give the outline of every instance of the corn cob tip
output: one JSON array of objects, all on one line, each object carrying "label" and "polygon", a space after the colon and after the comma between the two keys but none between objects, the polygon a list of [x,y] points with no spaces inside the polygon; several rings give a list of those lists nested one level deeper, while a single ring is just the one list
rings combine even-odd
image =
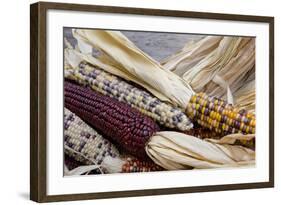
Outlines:
[{"label": "corn cob tip", "polygon": [[108,156],[106,157],[105,157],[101,165],[103,167],[110,173],[118,173],[122,172],[122,167],[125,162],[126,161],[120,158],[113,158],[109,156]]}]

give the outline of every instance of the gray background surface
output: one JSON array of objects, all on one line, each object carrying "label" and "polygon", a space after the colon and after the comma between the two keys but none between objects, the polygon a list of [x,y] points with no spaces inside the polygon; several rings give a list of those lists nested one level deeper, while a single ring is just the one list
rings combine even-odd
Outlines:
[{"label": "gray background surface", "polygon": [[[158,61],[167,57],[173,54],[182,48],[187,43],[192,40],[198,40],[204,36],[201,35],[170,33],[146,32],[138,31],[122,31],[123,34],[133,42],[142,50],[148,54],[153,58]],[[64,37],[66,37],[73,46],[77,43],[75,37],[74,39],[72,35],[71,28],[64,28]]]}]

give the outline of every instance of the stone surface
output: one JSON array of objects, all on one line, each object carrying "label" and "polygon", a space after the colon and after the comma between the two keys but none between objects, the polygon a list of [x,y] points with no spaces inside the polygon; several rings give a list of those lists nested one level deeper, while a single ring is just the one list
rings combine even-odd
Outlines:
[{"label": "stone surface", "polygon": [[[167,57],[175,53],[183,47],[187,43],[192,40],[198,40],[204,36],[200,35],[189,34],[169,33],[151,32],[135,31],[122,31],[122,33],[138,46],[142,50],[148,54],[153,58],[158,61]],[[72,30],[68,28],[64,30],[64,37],[66,37],[73,46],[77,44],[76,39],[73,38],[71,31]]]}]

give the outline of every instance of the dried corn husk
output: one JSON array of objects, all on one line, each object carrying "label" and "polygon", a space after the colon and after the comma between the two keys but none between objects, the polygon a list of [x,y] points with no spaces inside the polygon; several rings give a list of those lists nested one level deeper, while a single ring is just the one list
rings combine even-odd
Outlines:
[{"label": "dried corn husk", "polygon": [[[245,85],[251,75],[255,73],[255,48],[254,39],[243,39],[241,42],[240,48],[237,54],[234,56],[232,58],[223,68],[218,74],[220,76],[228,83],[233,94],[235,95],[235,92]],[[206,92],[210,95],[219,97],[223,97],[223,90],[217,86],[213,85],[213,86],[210,85],[206,87]],[[251,90],[255,90],[255,86],[253,86]]]},{"label": "dried corn husk", "polygon": [[165,69],[170,70],[177,74],[177,75],[182,76],[186,71],[190,69],[205,57],[219,45],[217,44],[221,41],[222,37],[218,36],[209,36],[211,37],[206,37],[196,42],[189,43],[179,52],[173,55],[168,58],[164,59],[161,63]]},{"label": "dried corn husk", "polygon": [[66,176],[83,175],[83,174],[88,175],[91,171],[96,170],[101,170],[101,166],[97,165],[82,165],[80,166],[75,168],[71,170],[69,170],[65,165],[64,168],[64,175]]},{"label": "dried corn husk", "polygon": [[[255,67],[255,39],[243,37],[228,37],[208,36],[197,42],[186,47],[181,51],[162,63],[164,68],[171,70],[189,83],[196,92],[205,92],[209,95],[227,99],[229,103],[236,103],[235,99],[240,96],[235,93],[243,88],[246,83],[254,79]],[[255,86],[250,89],[255,91]],[[232,95],[237,97],[232,100]],[[249,102],[253,103],[252,98]]]},{"label": "dried corn husk", "polygon": [[[130,74],[133,78],[130,80],[136,79],[143,84],[146,84],[152,87],[167,98],[173,103],[183,108],[185,108],[189,100],[191,95],[194,93],[190,86],[182,79],[173,73],[167,70],[164,70],[159,63],[154,60],[145,53],[136,47],[132,42],[119,32],[115,31],[97,30],[73,29],[73,35],[77,40],[78,42],[81,41],[94,47],[104,52],[107,56],[111,58],[111,62],[115,62],[116,69],[117,69],[125,74]],[[149,91],[151,90],[147,88]]]},{"label": "dried corn husk", "polygon": [[236,99],[235,107],[241,109],[245,109],[251,112],[255,113],[255,89],[253,89],[255,86],[255,80],[253,80],[251,81],[235,92],[234,98]]},{"label": "dried corn husk", "polygon": [[[65,72],[67,76],[68,69],[77,69],[79,68],[79,64],[84,61],[89,63],[108,72],[118,76],[129,81],[131,81],[139,85],[140,85],[149,91],[155,96],[163,101],[172,103],[171,102],[167,97],[160,92],[155,89],[151,86],[146,83],[139,80],[129,73],[125,73],[121,70],[120,69],[109,64],[107,64],[98,59],[90,54],[84,54],[76,50],[68,48],[69,49],[65,49]],[[93,71],[89,69],[91,67],[87,67],[87,71]]]},{"label": "dried corn husk", "polygon": [[245,134],[236,133],[238,134],[233,134],[227,135],[221,138],[222,139],[207,138],[204,140],[211,142],[219,144],[240,145],[244,147],[251,148],[249,149],[255,150],[255,134],[249,134],[243,135]]},{"label": "dried corn husk", "polygon": [[147,144],[146,151],[152,160],[157,164],[168,170],[185,169],[192,167],[201,169],[202,168],[209,168],[232,167],[250,165],[254,164],[255,157],[255,153],[253,150],[240,146],[210,142],[193,137],[182,133],[174,132],[157,132],[150,140]]},{"label": "dried corn husk", "polygon": [[190,83],[194,90],[198,92],[203,89],[206,84],[210,81],[211,81],[214,76],[218,74],[218,73],[231,59],[235,54],[242,39],[241,38],[229,37],[224,37],[221,41],[218,46],[214,51],[210,53],[203,59],[189,70],[184,73],[182,77],[188,82]]}]

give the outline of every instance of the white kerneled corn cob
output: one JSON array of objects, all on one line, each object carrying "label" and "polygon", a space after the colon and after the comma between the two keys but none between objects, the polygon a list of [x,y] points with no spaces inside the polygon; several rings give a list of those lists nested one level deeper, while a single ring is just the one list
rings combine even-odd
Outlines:
[{"label": "white kerneled corn cob", "polygon": [[96,132],[96,131],[89,126],[73,113],[65,108],[64,119],[64,148],[66,154],[73,157],[78,161],[91,165],[92,164],[101,165],[105,157],[119,158],[119,153],[115,146]]},{"label": "white kerneled corn cob", "polygon": [[184,131],[191,129],[193,125],[190,120],[187,116],[182,110],[167,103],[162,102],[157,98],[153,96],[149,93],[128,83],[120,78],[102,70],[85,63],[81,63],[78,69],[71,69],[65,70],[65,77],[76,81],[81,84],[88,85],[94,90],[103,94],[109,96],[118,100],[119,101],[124,102],[137,109],[144,114],[152,118],[160,124],[170,128],[178,129]]}]

